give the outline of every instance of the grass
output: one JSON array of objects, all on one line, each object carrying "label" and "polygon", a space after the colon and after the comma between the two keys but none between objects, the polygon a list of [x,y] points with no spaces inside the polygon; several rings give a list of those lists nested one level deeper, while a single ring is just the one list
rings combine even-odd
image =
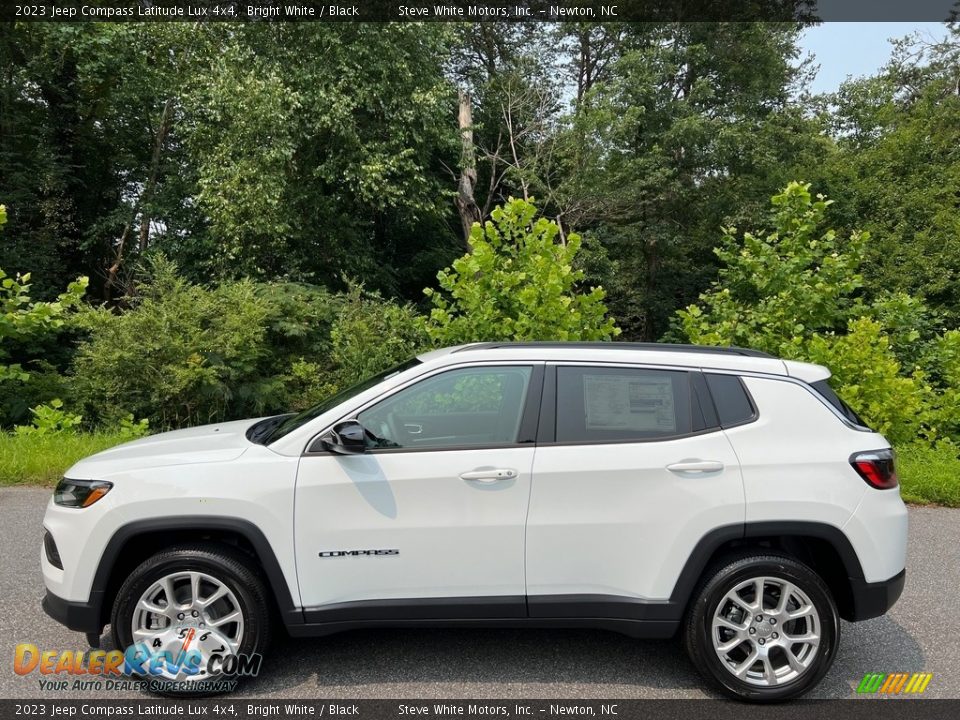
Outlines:
[{"label": "grass", "polygon": [[[16,436],[0,432],[0,486],[25,485],[53,485],[61,478],[65,470],[78,460],[124,441],[130,437],[116,432]],[[934,449],[919,444],[897,447],[897,464],[903,498],[908,502],[960,507],[960,458],[955,447],[946,444]]]},{"label": "grass", "polygon": [[55,485],[70,466],[80,459],[113,446],[130,438],[117,432],[71,433],[19,436],[0,432],[0,486],[27,485]]},{"label": "grass", "polygon": [[926,504],[930,503],[953,507],[960,507],[960,459],[957,448],[948,444],[943,444],[936,448],[919,445],[897,447],[897,470],[901,483],[901,494],[905,501]]}]

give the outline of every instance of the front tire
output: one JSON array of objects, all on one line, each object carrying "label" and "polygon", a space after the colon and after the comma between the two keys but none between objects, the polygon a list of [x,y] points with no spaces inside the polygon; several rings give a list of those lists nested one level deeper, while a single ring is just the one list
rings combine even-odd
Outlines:
[{"label": "front tire", "polygon": [[191,544],[169,548],[147,559],[130,574],[119,590],[112,608],[111,622],[114,645],[123,651],[135,644],[141,644],[154,653],[165,653],[170,662],[147,663],[141,677],[165,681],[158,684],[158,690],[164,694],[193,696],[215,694],[221,691],[208,689],[219,681],[238,678],[226,676],[219,668],[212,671],[208,663],[212,656],[264,654],[270,640],[270,608],[263,580],[251,568],[251,559],[233,548],[212,544]]},{"label": "front tire", "polygon": [[685,620],[684,641],[689,656],[699,671],[728,695],[738,699],[756,702],[780,701],[798,697],[816,685],[831,667],[839,642],[839,618],[833,597],[821,578],[807,566],[786,555],[766,553],[732,557],[708,570]]}]

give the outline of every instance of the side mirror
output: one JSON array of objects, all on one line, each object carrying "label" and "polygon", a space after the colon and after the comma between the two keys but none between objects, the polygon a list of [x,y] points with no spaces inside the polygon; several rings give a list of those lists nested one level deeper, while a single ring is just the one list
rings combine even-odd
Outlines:
[{"label": "side mirror", "polygon": [[366,431],[357,420],[347,420],[335,425],[328,434],[321,438],[321,443],[324,449],[330,452],[343,455],[351,455],[362,454],[366,452]]}]

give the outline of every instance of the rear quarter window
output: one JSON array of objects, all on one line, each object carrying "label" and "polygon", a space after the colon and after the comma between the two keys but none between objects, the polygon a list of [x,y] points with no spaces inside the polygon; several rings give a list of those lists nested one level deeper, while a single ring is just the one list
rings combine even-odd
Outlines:
[{"label": "rear quarter window", "polygon": [[756,411],[748,393],[740,378],[734,375],[714,374],[706,373],[705,376],[721,427],[727,428],[752,421],[756,416]]},{"label": "rear quarter window", "polygon": [[869,427],[863,419],[839,397],[829,384],[828,380],[820,380],[810,384],[815,389],[819,395],[851,422],[865,428]]}]

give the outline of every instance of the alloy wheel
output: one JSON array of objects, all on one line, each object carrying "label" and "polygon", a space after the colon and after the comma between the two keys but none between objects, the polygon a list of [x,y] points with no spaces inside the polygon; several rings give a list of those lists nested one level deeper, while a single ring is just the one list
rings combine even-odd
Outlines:
[{"label": "alloy wheel", "polygon": [[734,677],[755,686],[773,687],[796,680],[812,666],[820,649],[821,633],[820,615],[807,595],[796,585],[782,578],[762,576],[739,582],[720,600],[711,622],[710,635],[714,649],[722,664]]},{"label": "alloy wheel", "polygon": [[[236,654],[243,638],[244,621],[242,608],[234,592],[220,580],[206,573],[194,571],[184,571],[168,574],[154,582],[140,597],[133,614],[131,629],[133,642],[145,644],[153,655],[161,655],[166,661],[152,666],[165,679],[186,681],[202,679],[206,676],[206,662],[213,654]],[[199,672],[189,673],[184,663],[186,655],[191,652],[199,652],[201,660]]]}]

